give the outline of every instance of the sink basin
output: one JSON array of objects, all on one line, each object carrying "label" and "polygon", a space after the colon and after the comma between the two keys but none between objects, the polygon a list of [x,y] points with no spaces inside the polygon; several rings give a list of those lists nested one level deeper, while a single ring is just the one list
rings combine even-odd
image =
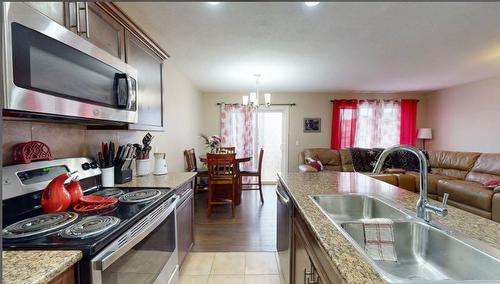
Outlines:
[{"label": "sink basin", "polygon": [[[394,222],[395,249],[398,261],[373,261],[381,274],[391,282],[452,281],[483,280],[500,281],[500,260],[489,255],[432,226],[415,221]],[[340,225],[358,246],[357,248],[364,253],[364,228],[362,223],[344,223]]]},{"label": "sink basin", "polygon": [[389,205],[383,201],[377,198],[365,195],[347,194],[349,195],[322,195],[312,196],[313,199],[319,207],[323,209],[334,221],[354,221],[363,219],[374,218],[405,219],[410,219],[409,215]]}]

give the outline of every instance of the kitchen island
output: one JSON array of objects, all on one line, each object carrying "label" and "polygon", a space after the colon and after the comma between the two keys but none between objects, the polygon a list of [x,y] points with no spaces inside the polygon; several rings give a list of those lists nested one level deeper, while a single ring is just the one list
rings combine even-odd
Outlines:
[{"label": "kitchen island", "polygon": [[[331,282],[340,281],[350,283],[381,283],[385,282],[374,268],[358,251],[312,200],[310,196],[315,195],[342,193],[358,193],[376,195],[389,200],[410,211],[415,212],[415,208],[419,195],[391,185],[357,173],[323,172],[319,173],[289,173],[279,174],[280,182],[289,194],[294,204],[295,212],[303,222],[300,229],[311,235],[311,249],[326,257],[320,266],[327,262],[325,269],[332,272],[334,281],[329,278]],[[461,233],[470,238],[481,241],[495,248],[500,248],[500,224],[453,207],[449,206],[449,214],[445,217],[433,216],[433,221],[444,225],[447,229]],[[314,261],[318,262],[318,257],[310,257]],[[435,206],[440,203],[431,201]]]},{"label": "kitchen island", "polygon": [[6,284],[38,284],[49,283],[63,274],[68,273],[69,282],[62,281],[57,283],[73,283],[73,265],[79,261],[82,257],[81,251],[66,250],[64,251],[48,251],[44,250],[20,251],[2,251],[2,281]]}]

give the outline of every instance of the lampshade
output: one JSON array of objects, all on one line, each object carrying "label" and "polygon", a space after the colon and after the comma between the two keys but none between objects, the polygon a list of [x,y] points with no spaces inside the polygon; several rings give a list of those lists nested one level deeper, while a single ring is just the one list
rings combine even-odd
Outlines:
[{"label": "lampshade", "polygon": [[417,130],[419,131],[418,132],[417,137],[419,139],[432,139],[432,129],[430,128],[421,128]]},{"label": "lampshade", "polygon": [[242,98],[243,102],[243,105],[246,105],[244,106],[248,105],[249,101],[249,97],[247,96],[243,96]]},{"label": "lampshade", "polygon": [[271,94],[269,93],[265,93],[264,95],[265,103],[268,107],[271,103]]}]

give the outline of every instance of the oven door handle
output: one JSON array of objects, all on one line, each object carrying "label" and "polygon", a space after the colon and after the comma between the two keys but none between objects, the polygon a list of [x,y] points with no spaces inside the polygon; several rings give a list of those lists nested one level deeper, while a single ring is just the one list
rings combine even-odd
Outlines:
[{"label": "oven door handle", "polygon": [[[175,213],[175,209],[178,201],[178,196],[174,195],[165,202],[152,212],[142,219],[118,238],[94,258],[91,262],[93,270],[99,270],[101,271],[106,269],[127,252],[146,237],[164,221],[170,214]],[[139,233],[135,233],[136,227],[144,226],[142,222],[146,222],[151,215],[156,215],[152,221],[143,228]],[[168,204],[168,206],[163,213],[157,215],[155,210],[162,210],[164,204]],[[117,244],[123,242],[122,238],[126,235],[129,235],[134,232],[134,236],[127,236],[129,239],[123,244]]]}]

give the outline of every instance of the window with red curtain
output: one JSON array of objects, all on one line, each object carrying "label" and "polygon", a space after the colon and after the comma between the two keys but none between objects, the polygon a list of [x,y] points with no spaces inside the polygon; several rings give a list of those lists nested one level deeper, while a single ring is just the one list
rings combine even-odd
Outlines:
[{"label": "window with red curtain", "polygon": [[418,100],[406,99],[401,99],[401,113],[400,136],[400,144],[409,145],[416,146],[417,127],[416,129],[417,106]]},{"label": "window with red curtain", "polygon": [[344,148],[353,147],[355,139],[356,124],[357,100],[334,100],[333,102],[332,123],[331,149],[340,149]]}]

